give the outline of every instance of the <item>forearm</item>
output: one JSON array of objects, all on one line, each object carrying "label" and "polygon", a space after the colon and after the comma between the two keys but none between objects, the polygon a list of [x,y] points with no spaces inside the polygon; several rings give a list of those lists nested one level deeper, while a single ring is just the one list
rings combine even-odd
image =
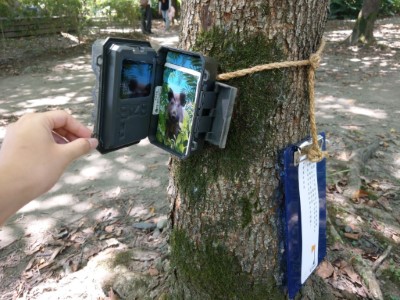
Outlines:
[{"label": "forearm", "polygon": [[24,170],[18,169],[22,167],[1,164],[0,167],[0,226],[11,216],[30,201],[34,195],[31,192],[31,188],[28,183],[29,181],[20,175],[22,173],[28,174],[30,170]]},{"label": "forearm", "polygon": [[49,190],[58,180],[68,165],[74,160],[96,148],[98,144],[97,139],[91,138],[91,131],[64,111],[50,111],[45,113],[29,114],[22,117],[15,123],[8,126],[0,151],[0,224],[4,223],[10,216],[26,204]]}]

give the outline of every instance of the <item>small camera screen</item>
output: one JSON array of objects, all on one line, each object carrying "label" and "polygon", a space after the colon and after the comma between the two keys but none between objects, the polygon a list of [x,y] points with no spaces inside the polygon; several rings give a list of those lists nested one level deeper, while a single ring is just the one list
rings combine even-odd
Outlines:
[{"label": "small camera screen", "polygon": [[189,144],[193,119],[194,121],[196,98],[198,91],[201,73],[195,70],[171,64],[167,62],[164,67],[163,80],[163,84],[161,89],[160,102],[160,110],[156,136],[156,140],[163,145],[182,155],[186,155],[189,150]]},{"label": "small camera screen", "polygon": [[147,63],[138,62],[126,59],[124,59],[122,65],[121,77],[120,94],[120,98],[123,99],[143,97],[146,97],[150,95],[151,89],[152,65]]}]

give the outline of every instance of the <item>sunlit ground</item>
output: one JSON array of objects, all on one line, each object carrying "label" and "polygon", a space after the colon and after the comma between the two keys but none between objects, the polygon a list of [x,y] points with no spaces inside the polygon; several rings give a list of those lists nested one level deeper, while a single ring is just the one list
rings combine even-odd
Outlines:
[{"label": "sunlit ground", "polygon": [[[8,224],[0,229],[0,249],[20,238],[26,242],[26,251],[31,250],[57,231],[60,226],[76,227],[84,216],[86,222],[99,222],[108,218],[112,219],[128,214],[132,220],[142,220],[155,213],[166,214],[168,207],[166,192],[169,155],[150,144],[146,138],[140,144],[105,155],[94,152],[73,163],[55,186],[45,195],[31,202],[10,219]],[[400,111],[398,102],[400,95],[399,60],[396,60],[397,51],[390,51],[390,47],[399,48],[400,36],[399,24],[382,24],[376,31],[378,43],[389,47],[389,50],[366,54],[357,47],[346,48],[348,55],[341,54],[336,60],[334,50],[325,56],[317,75],[317,123],[320,130],[326,131],[332,135],[349,137],[350,142],[357,132],[357,142],[367,144],[378,135],[387,134],[392,130],[400,132]],[[0,80],[0,114],[2,119],[18,117],[27,112],[40,111],[51,109],[65,109],[86,124],[93,125],[91,114],[93,107],[91,94],[94,84],[94,78],[90,65],[90,54],[55,63],[45,74],[25,74]],[[169,46],[178,43],[178,36],[160,32],[149,38],[155,43]],[[342,40],[351,33],[351,29],[328,31],[325,36],[330,43]],[[395,153],[390,157],[391,175],[400,180],[400,153]],[[350,156],[343,145],[332,145],[329,153],[336,155],[339,160],[348,161]],[[5,127],[0,123],[0,140],[4,137]],[[348,223],[355,222],[355,218],[347,218]],[[117,32],[126,33],[132,29],[125,29]],[[82,286],[70,287],[78,291]],[[115,28],[109,30],[122,30]]]},{"label": "sunlit ground", "polygon": [[[374,36],[377,40],[379,45],[382,45],[393,48],[400,48],[400,23],[394,18],[389,19],[381,19],[376,21],[375,25]],[[356,22],[352,20],[343,20],[341,21],[333,21],[337,24],[341,24],[341,29],[332,30],[328,30],[325,34],[326,40],[333,42],[340,42],[345,40],[352,32],[352,28]]]}]

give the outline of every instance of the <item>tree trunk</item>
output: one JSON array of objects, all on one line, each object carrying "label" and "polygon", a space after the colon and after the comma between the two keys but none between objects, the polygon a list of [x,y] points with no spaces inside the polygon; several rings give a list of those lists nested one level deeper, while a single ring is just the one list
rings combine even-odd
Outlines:
[{"label": "tree trunk", "polygon": [[[171,262],[173,269],[173,299],[280,299],[284,297],[284,285],[282,221],[282,194],[279,188],[278,151],[306,137],[309,131],[307,67],[267,71],[232,80],[227,83],[239,89],[226,148],[222,150],[210,146],[185,161],[171,160],[170,184],[168,189],[171,202]],[[181,48],[197,51],[215,58],[219,61],[222,73],[267,63],[308,59],[319,47],[327,16],[328,0],[291,0],[273,1],[255,0],[251,1],[237,0],[191,0],[182,2]]]},{"label": "tree trunk", "polygon": [[359,43],[366,44],[372,44],[375,40],[373,34],[374,24],[377,18],[381,4],[381,0],[364,0],[362,8],[359,14],[351,35],[347,38],[345,42],[349,43],[350,45],[354,45]]}]

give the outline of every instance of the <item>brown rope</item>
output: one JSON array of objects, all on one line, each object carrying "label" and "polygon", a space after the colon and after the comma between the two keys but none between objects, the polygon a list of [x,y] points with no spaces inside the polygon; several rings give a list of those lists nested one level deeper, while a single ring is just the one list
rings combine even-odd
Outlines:
[{"label": "brown rope", "polygon": [[280,68],[309,66],[308,76],[309,94],[309,102],[310,128],[312,140],[312,145],[307,154],[307,159],[313,162],[318,162],[327,157],[327,152],[321,150],[318,143],[318,136],[315,115],[315,70],[320,66],[321,56],[323,50],[325,46],[325,41],[322,39],[320,46],[316,53],[313,53],[308,60],[290,61],[279,62],[255,66],[250,68],[240,70],[217,75],[217,80],[229,80],[234,78],[241,77],[258,72]]}]

